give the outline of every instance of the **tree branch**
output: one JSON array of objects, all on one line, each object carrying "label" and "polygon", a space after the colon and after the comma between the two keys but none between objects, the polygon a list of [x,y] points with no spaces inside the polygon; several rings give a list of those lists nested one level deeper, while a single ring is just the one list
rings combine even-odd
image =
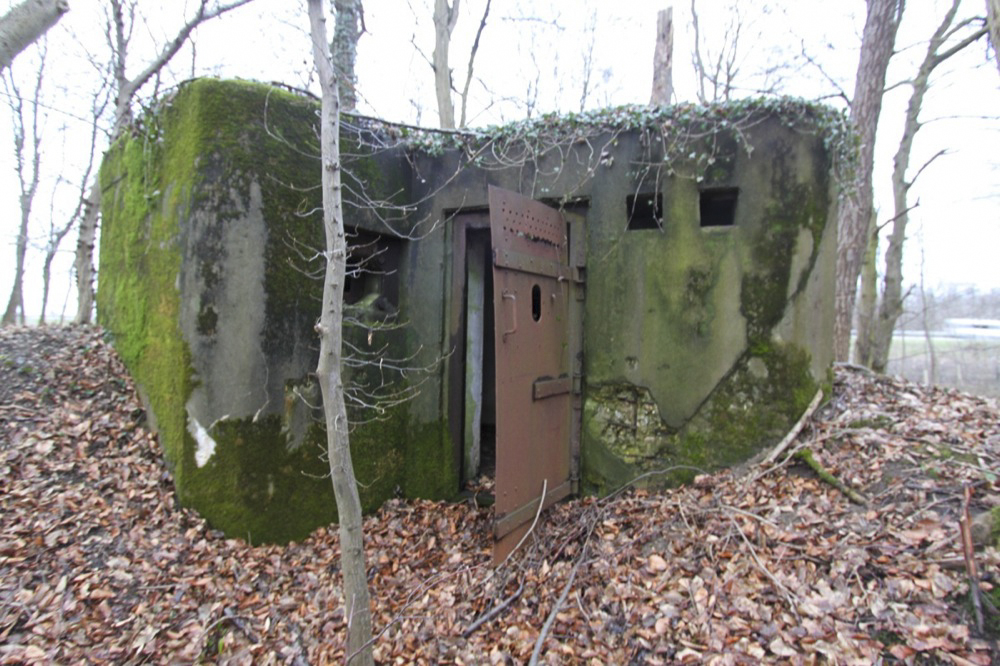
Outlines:
[{"label": "tree branch", "polygon": [[175,55],[182,47],[193,30],[202,23],[252,2],[252,0],[237,0],[231,3],[219,6],[211,10],[206,10],[207,0],[201,0],[198,11],[195,16],[182,27],[174,38],[149,65],[146,69],[133,79],[127,82],[123,91],[125,98],[129,99]]},{"label": "tree branch", "polygon": [[473,75],[474,62],[479,46],[481,36],[485,28],[491,5],[491,0],[487,0],[482,18],[478,28],[476,34],[469,58],[466,78],[461,95],[461,110],[459,127],[465,127],[467,120],[467,105],[469,90]]}]

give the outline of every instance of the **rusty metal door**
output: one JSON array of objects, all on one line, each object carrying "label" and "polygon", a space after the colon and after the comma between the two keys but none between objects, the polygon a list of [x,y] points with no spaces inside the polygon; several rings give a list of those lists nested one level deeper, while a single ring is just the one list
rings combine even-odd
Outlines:
[{"label": "rusty metal door", "polygon": [[493,251],[496,370],[496,483],[494,563],[503,560],[527,531],[538,511],[571,494],[571,420],[573,413],[574,370],[571,361],[571,303],[574,293],[567,223],[558,211],[515,193],[490,186],[489,191],[490,224]]}]

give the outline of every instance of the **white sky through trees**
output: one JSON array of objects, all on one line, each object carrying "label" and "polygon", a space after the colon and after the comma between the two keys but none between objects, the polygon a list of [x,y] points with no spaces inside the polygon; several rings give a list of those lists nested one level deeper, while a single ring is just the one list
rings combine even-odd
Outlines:
[{"label": "white sky through trees", "polygon": [[[469,107],[470,125],[484,126],[554,111],[579,111],[588,51],[591,57],[586,109],[649,101],[657,11],[671,4],[663,0],[509,0],[493,4],[477,57]],[[922,242],[927,284],[974,284],[981,289],[1000,289],[1000,170],[1000,78],[983,41],[948,61],[935,72],[921,118],[927,123],[918,135],[911,164],[914,170],[941,148],[949,152],[926,169],[911,192],[912,226],[904,267],[906,283],[918,283]],[[35,201],[24,293],[28,316],[37,315],[41,291],[42,246],[52,210],[58,226],[73,208],[86,155],[90,98],[100,79],[87,54],[106,61],[101,0],[70,0],[71,10],[48,34],[41,187]],[[739,97],[776,83],[782,93],[844,106],[829,78],[851,95],[865,10],[864,1],[780,0],[773,2],[740,0],[742,53]],[[305,3],[286,0],[257,0],[200,28],[163,74],[161,91],[196,74],[281,82],[319,92],[313,79]],[[365,26],[358,53],[359,113],[433,127],[437,122],[432,72],[427,60],[433,49],[432,0],[365,0]],[[0,219],[0,293],[5,299],[11,288],[19,208],[9,104],[0,104],[0,189],[5,214]],[[939,0],[908,2],[887,81],[890,86],[913,74],[929,37],[949,4]],[[141,0],[139,9],[149,21],[137,20],[130,59],[134,74],[195,9],[195,0]],[[886,94],[879,131],[875,183],[881,223],[891,217],[891,159],[900,138],[909,86],[897,86]],[[674,87],[678,101],[694,101],[696,85],[691,65],[690,1],[674,2]],[[486,0],[463,0],[450,52],[456,87],[463,85],[468,55]],[[64,306],[67,319],[75,314],[75,288],[69,275],[76,231],[65,240],[54,270],[49,312],[57,319]],[[699,0],[699,29],[713,50],[728,24],[731,0]],[[29,47],[11,67],[24,95],[37,65],[37,48]],[[980,15],[986,10],[982,0],[964,0],[961,16]],[[138,97],[147,104],[154,87],[147,84]],[[803,49],[823,70],[805,61]]]}]

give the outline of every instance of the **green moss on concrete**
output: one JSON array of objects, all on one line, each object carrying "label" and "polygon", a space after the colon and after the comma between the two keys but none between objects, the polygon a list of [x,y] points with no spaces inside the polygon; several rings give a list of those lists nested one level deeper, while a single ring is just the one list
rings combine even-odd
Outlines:
[{"label": "green moss on concrete", "polygon": [[[741,286],[741,313],[746,317],[748,338],[751,344],[766,340],[785,314],[785,308],[795,294],[803,290],[819,255],[822,237],[827,221],[829,202],[827,188],[819,186],[826,181],[821,177],[813,183],[804,183],[793,167],[790,146],[780,145],[775,148],[772,163],[771,193],[761,222],[762,232],[756,235],[751,248],[753,269],[744,276]],[[812,236],[811,251],[804,270],[797,277],[791,274],[799,238],[803,230]],[[818,159],[821,165],[828,166],[828,160]],[[792,279],[798,280],[790,290],[789,285]]]},{"label": "green moss on concrete", "polygon": [[[326,431],[322,423],[313,422],[300,446],[293,449],[275,444],[285,441],[281,416],[271,415],[255,420],[251,418],[219,422],[211,432],[216,444],[215,452],[203,467],[197,467],[191,450],[185,485],[185,497],[213,526],[229,535],[246,539],[253,543],[282,543],[304,539],[316,526],[337,522],[337,510],[329,474]],[[388,410],[377,419],[352,427],[350,437],[352,456],[363,512],[374,512],[388,498],[398,494],[404,481],[404,456],[398,445],[406,435],[405,410],[398,407]]]},{"label": "green moss on concrete", "polygon": [[318,425],[310,429],[303,445],[293,452],[274,443],[282,440],[280,417],[271,414],[255,421],[251,418],[221,422],[214,427],[211,434],[216,443],[215,452],[203,467],[196,467],[193,450],[189,450],[187,464],[188,472],[184,480],[184,496],[212,525],[229,535],[243,538],[252,543],[275,542],[283,543],[304,538],[316,527],[318,518],[324,524],[336,520],[336,509],[325,456],[325,433]]},{"label": "green moss on concrete", "polygon": [[177,217],[185,213],[187,197],[194,187],[195,179],[193,169],[181,169],[169,176],[163,173],[163,164],[177,160],[175,153],[185,151],[185,145],[165,145],[156,134],[121,140],[110,151],[102,166],[102,236],[100,248],[100,280],[97,294],[98,320],[112,335],[116,348],[139,384],[161,437],[167,462],[176,477],[184,472],[180,464],[187,438],[184,405],[192,387],[189,352],[178,326],[179,296],[175,287],[181,259],[177,241]]},{"label": "green moss on concrete", "polygon": [[[101,170],[105,196],[98,304],[100,321],[112,334],[118,349],[148,401],[181,502],[200,510],[217,529],[255,542],[296,540],[336,517],[325,458],[325,434],[318,423],[289,429],[281,414],[235,415],[216,424],[211,433],[217,449],[202,468],[194,462],[195,443],[187,430],[186,406],[194,388],[193,358],[180,326],[179,277],[184,270],[198,278],[201,291],[194,326],[196,334],[210,339],[221,325],[217,288],[222,284],[223,226],[244,218],[253,188],[257,188],[268,235],[264,260],[265,303],[245,305],[266,308],[260,347],[277,368],[294,354],[315,353],[313,326],[318,316],[322,284],[316,253],[325,243],[320,213],[319,164],[315,130],[317,103],[267,86],[244,82],[200,80],[185,84],[111,149]],[[424,489],[427,496],[442,496],[441,477],[408,485],[404,479],[408,419],[405,404],[381,412],[352,428],[352,450],[364,508],[371,511],[406,485]],[[387,169],[388,157],[371,154],[357,137],[345,137],[345,170],[362,174],[369,197],[391,201],[405,197],[405,168]],[[439,446],[419,446],[425,468],[450,459]],[[194,214],[210,217],[197,237],[185,237]],[[391,355],[406,358],[405,340],[389,341]],[[347,224],[371,222],[350,206]]]},{"label": "green moss on concrete", "polygon": [[454,463],[454,446],[446,423],[442,421],[411,425],[407,433],[407,443],[405,457],[404,493],[407,497],[422,498],[453,499],[457,497],[459,489],[459,472]]},{"label": "green moss on concrete", "polygon": [[[744,461],[782,437],[808,406],[818,387],[811,375],[808,354],[793,344],[757,345],[741,359],[734,370],[716,388],[695,416],[683,428],[673,429],[662,422],[648,391],[628,384],[611,384],[589,388],[585,401],[583,427],[583,487],[587,492],[607,493],[645,472],[664,470],[648,482],[657,485],[673,485],[689,481],[700,470],[707,472]],[[634,403],[625,398],[629,395],[635,396]]]}]

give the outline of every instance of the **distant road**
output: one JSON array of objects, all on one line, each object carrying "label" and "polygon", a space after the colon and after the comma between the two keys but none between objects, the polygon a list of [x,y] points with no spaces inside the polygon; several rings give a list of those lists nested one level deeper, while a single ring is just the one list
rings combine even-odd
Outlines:
[{"label": "distant road", "polygon": [[[981,339],[1000,340],[1000,328],[988,328],[960,327],[931,331],[930,335],[934,340],[945,339]],[[915,338],[924,338],[925,333],[921,330],[903,330],[894,332],[894,337]]]}]

